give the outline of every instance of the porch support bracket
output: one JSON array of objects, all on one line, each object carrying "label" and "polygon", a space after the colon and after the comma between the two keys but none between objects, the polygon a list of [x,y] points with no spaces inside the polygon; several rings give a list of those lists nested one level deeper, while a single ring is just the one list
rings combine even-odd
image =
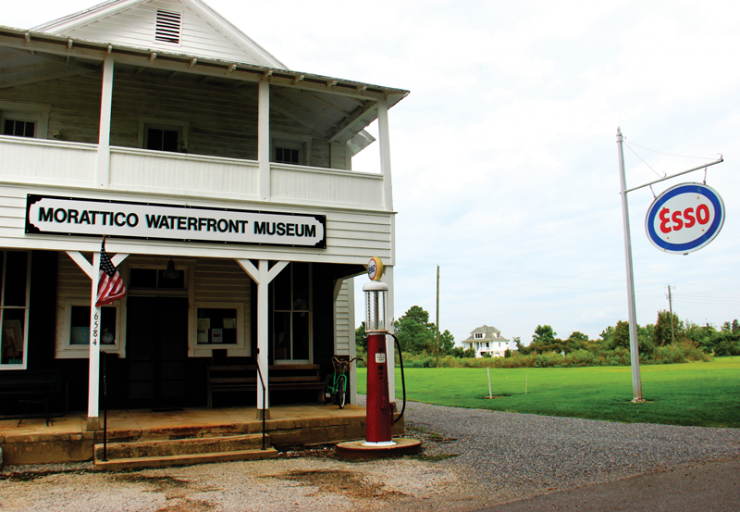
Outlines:
[{"label": "porch support bracket", "polygon": [[261,389],[257,389],[257,419],[269,418],[269,407],[268,352],[269,348],[268,337],[268,284],[288,265],[289,261],[279,261],[270,269],[268,260],[259,260],[257,268],[249,259],[236,259],[237,262],[257,285],[257,336],[258,352],[256,356],[267,390],[264,403]]}]

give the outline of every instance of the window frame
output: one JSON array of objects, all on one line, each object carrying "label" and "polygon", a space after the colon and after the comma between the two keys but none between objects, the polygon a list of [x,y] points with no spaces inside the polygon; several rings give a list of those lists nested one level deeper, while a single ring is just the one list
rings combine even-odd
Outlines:
[{"label": "window frame", "polygon": [[28,139],[32,137],[9,135],[2,135],[5,120],[22,121],[31,121],[36,123],[34,137],[34,139],[48,139],[48,127],[49,113],[51,109],[50,105],[43,104],[8,101],[0,100],[0,136],[25,138]]},{"label": "window frame", "polygon": [[[276,297],[274,286],[271,286],[270,300],[271,310],[271,317],[270,322],[271,331],[269,335],[270,341],[270,348],[274,358],[274,364],[311,364],[314,356],[313,350],[314,346],[313,341],[313,267],[311,262],[292,262],[281,271],[284,272],[289,269],[290,273],[290,309],[278,309],[275,307]],[[275,355],[276,334],[275,325],[275,317],[276,313],[289,313],[290,317],[290,326],[291,330],[290,337],[291,356],[293,351],[293,314],[304,312],[308,314],[308,359],[278,359]],[[294,293],[294,284],[293,263],[304,263],[308,265],[308,309],[295,309],[293,297]],[[277,277],[269,284],[273,285],[277,281]]]},{"label": "window frame", "polygon": [[[279,132],[272,132],[272,136],[270,146],[270,162],[279,165],[288,165],[311,166],[311,160],[310,156],[313,137],[309,136],[291,134]],[[276,156],[277,148],[290,149],[297,149],[299,153],[298,164],[277,162]]]},{"label": "window frame", "polygon": [[[57,353],[57,358],[74,358],[83,359],[89,357],[89,343],[86,345],[72,345],[70,337],[72,310],[73,306],[78,306],[91,307],[91,300],[88,298],[64,298],[64,322],[61,351]],[[101,309],[106,308],[115,308],[116,312],[116,339],[114,345],[108,345],[100,344],[100,348],[101,352],[116,353],[122,358],[125,354],[124,332],[122,328],[122,301],[117,301],[111,304],[102,306]]]},{"label": "window frame", "polygon": [[[21,363],[11,364],[0,364],[0,371],[13,370],[23,370],[27,369],[28,359],[28,338],[29,324],[30,302],[31,288],[30,290],[31,276],[32,254],[31,250],[21,251],[16,251],[2,250],[3,265],[2,270],[2,279],[0,293],[0,324],[4,331],[5,313],[6,309],[25,309],[23,332],[23,355]],[[25,306],[4,306],[7,266],[7,254],[10,252],[25,252],[27,256],[26,295]],[[1,348],[2,337],[4,333],[0,331],[0,346]]]},{"label": "window frame", "polygon": [[[159,151],[163,153],[172,153],[179,154],[188,152],[188,146],[189,122],[187,121],[149,117],[139,117],[138,147],[147,151]],[[178,150],[174,152],[162,150],[153,150],[145,148],[149,129],[154,129],[174,131],[178,132]]]},{"label": "window frame", "polygon": [[[244,310],[244,302],[219,302],[199,301],[194,303],[193,311],[195,319],[194,347],[196,351],[201,350],[224,349],[236,349],[247,350],[249,357],[252,351],[246,345]],[[197,339],[197,331],[198,309],[236,309],[237,316],[236,317],[236,343],[200,343]]]}]

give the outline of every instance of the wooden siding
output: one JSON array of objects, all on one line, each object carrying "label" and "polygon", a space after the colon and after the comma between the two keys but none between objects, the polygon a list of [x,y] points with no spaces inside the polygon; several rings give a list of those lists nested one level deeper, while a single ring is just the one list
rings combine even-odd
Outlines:
[{"label": "wooden siding", "polygon": [[0,136],[0,160],[2,167],[0,174],[5,181],[51,185],[89,187],[94,183],[97,154],[97,146],[77,143],[57,144],[34,139]]},{"label": "wooden siding", "polygon": [[[365,264],[372,256],[379,256],[389,265],[393,265],[391,251],[392,244],[393,212],[356,211],[335,209],[318,206],[302,207],[280,204],[195,198],[189,198],[186,204],[194,206],[326,215],[327,249],[321,249],[229,244],[191,243],[162,240],[126,240],[112,239],[108,242],[110,251],[138,254],[225,258],[241,258],[334,263]],[[10,185],[0,185],[0,246],[14,248],[94,251],[100,249],[98,238],[25,234],[25,219],[26,197],[29,193],[44,195],[71,195],[69,190],[65,190],[36,186]],[[96,199],[144,202],[178,203],[172,196],[163,196],[124,194],[109,190],[101,191],[89,189],[84,191],[74,190],[74,196]]]},{"label": "wooden siding", "polygon": [[[65,31],[65,35],[84,38],[104,42],[111,42],[136,47],[221,60],[241,62],[258,65],[269,64],[254,52],[247,51],[218,31],[197,13],[176,0],[156,0],[141,4],[112,16],[107,17],[70,31]],[[156,9],[182,13],[182,24],[180,44],[168,43],[155,40]]]},{"label": "wooden siding", "polygon": [[258,163],[252,161],[185,155],[120,148],[111,148],[110,189],[123,191],[134,190],[172,195],[177,193],[225,198],[258,200]]},{"label": "wooden siding", "polygon": [[352,327],[354,323],[354,303],[353,305],[354,297],[349,294],[349,284],[352,280],[352,278],[343,281],[337,298],[335,302],[335,354],[338,355],[350,356],[351,351],[351,347],[354,343],[354,328]]},{"label": "wooden siding", "polygon": [[273,164],[271,168],[271,192],[273,200],[281,202],[287,202],[305,204],[322,204],[353,207],[376,208],[381,209],[383,205],[383,181],[382,176],[376,175],[334,171],[296,166],[281,165]]}]

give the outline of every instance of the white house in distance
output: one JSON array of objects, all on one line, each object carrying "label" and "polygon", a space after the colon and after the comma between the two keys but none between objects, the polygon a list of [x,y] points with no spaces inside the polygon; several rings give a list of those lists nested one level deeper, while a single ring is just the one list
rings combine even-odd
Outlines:
[{"label": "white house in distance", "polygon": [[490,354],[491,357],[504,357],[505,352],[508,348],[508,344],[509,340],[501,336],[501,331],[494,327],[485,325],[472,330],[470,336],[462,342],[464,350],[471,349],[475,350],[477,358],[483,357],[483,354]]},{"label": "white house in distance", "polygon": [[[388,110],[405,97],[409,91],[287,69],[285,65],[200,0],[112,0],[31,29],[16,29],[0,26],[0,262],[2,266],[0,379],[54,373],[68,385],[69,410],[87,411],[86,429],[99,430],[100,351],[108,352],[109,407],[123,409],[207,406],[209,364],[260,366],[268,387],[266,401],[257,389],[257,371],[250,374],[255,390],[246,397],[268,418],[270,402],[316,402],[317,391],[298,382],[308,374],[320,384],[332,369],[331,356],[354,356],[353,277],[363,273],[370,256],[382,257],[392,305],[395,236],[389,146]],[[102,236],[107,236],[106,250],[123,277],[129,296],[98,311],[90,307],[97,285]],[[380,163],[379,173],[352,172],[352,157],[375,141],[363,128],[378,119]],[[215,406],[234,400],[224,392],[214,398]],[[281,371],[281,385],[271,388],[273,371]],[[90,329],[97,320],[102,330]]]}]

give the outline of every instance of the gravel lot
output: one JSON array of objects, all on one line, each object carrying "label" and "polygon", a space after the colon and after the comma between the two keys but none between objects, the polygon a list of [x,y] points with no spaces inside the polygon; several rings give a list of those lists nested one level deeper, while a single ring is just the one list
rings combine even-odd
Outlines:
[{"label": "gravel lot", "polygon": [[333,458],[331,449],[285,453],[277,461],[239,462],[131,472],[97,473],[90,464],[7,467],[0,472],[0,509],[4,511],[138,511],[167,512],[325,510],[474,510],[480,507],[595,483],[608,482],[685,465],[720,460],[740,459],[740,430],[681,427],[646,424],[624,424],[452,408],[410,403],[406,413],[410,434],[425,441],[422,456],[375,462],[343,462]]}]

